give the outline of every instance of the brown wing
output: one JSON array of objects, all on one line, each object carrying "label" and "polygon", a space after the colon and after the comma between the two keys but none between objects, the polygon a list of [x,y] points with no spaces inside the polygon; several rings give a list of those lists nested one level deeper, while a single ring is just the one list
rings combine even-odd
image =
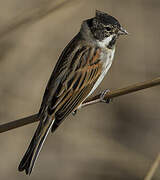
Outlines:
[{"label": "brown wing", "polygon": [[59,126],[62,121],[63,120],[74,110],[80,105],[87,96],[92,89],[96,81],[100,74],[101,65],[95,65],[93,66],[87,70],[78,71],[73,82],[68,89],[65,90],[63,94],[59,97],[60,99],[59,103],[56,108],[55,113],[56,120],[55,121],[52,130],[53,130]]},{"label": "brown wing", "polygon": [[[100,53],[100,49],[86,45],[87,46],[82,46],[77,44],[69,53],[62,53],[61,60],[60,58],[61,63],[58,62],[59,65],[56,65],[55,70],[54,70],[49,82],[44,96],[43,101],[41,108],[43,110],[47,110],[50,115],[55,114],[55,121],[52,130],[55,130],[66,117],[67,116],[80,105],[90,92],[102,71],[102,65],[99,59]],[[69,48],[73,45],[73,41],[72,44],[67,48]]]},{"label": "brown wing", "polygon": [[59,89],[57,88],[61,86],[59,85],[62,84],[63,79],[68,71],[68,64],[70,63],[70,59],[72,59],[75,55],[75,53],[82,47],[80,47],[78,39],[79,39],[79,34],[77,34],[65,48],[62,53],[57,62],[55,67],[49,80],[46,88],[45,91],[42,102],[41,107],[39,111],[39,118],[43,121],[47,115],[48,113],[48,108],[52,102],[52,104],[54,104],[53,100],[56,95],[57,94],[58,94]]},{"label": "brown wing", "polygon": [[55,121],[53,125],[52,131],[56,129],[65,118],[82,103],[92,89],[94,85],[101,73],[102,69],[102,65],[100,62],[99,58],[100,50],[98,49],[93,48],[89,48],[81,57],[78,63],[76,64],[75,62],[74,68],[75,70],[70,73],[69,74],[64,81],[60,91],[59,92],[56,97],[57,99],[56,103],[53,104],[55,105],[50,107],[52,107],[52,111],[55,112]]}]

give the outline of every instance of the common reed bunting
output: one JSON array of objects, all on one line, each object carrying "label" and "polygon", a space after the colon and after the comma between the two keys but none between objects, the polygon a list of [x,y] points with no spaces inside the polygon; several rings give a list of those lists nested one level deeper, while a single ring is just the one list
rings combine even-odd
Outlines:
[{"label": "common reed bunting", "polygon": [[43,144],[49,132],[54,132],[68,115],[73,112],[80,107],[82,103],[87,97],[91,95],[101,82],[111,66],[113,59],[115,51],[115,45],[117,38],[121,35],[126,35],[127,31],[123,29],[118,20],[111,16],[106,13],[100,11],[96,11],[95,17],[86,20],[82,23],[80,31],[71,41],[65,48],[60,56],[51,76],[45,91],[40,109],[38,115],[40,122],[33,137],[29,146],[23,158],[20,163],[19,167],[19,171],[24,171],[25,169],[26,174],[31,174],[33,168],[36,160]]}]

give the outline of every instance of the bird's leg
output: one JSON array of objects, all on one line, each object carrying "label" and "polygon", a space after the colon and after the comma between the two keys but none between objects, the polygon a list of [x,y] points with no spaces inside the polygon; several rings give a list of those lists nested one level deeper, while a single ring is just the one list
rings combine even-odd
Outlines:
[{"label": "bird's leg", "polygon": [[109,89],[105,89],[107,90],[102,91],[100,97],[100,102],[109,103],[110,103],[111,99],[109,98],[107,98],[106,100],[105,95],[109,92],[111,91]]},{"label": "bird's leg", "polygon": [[72,110],[72,115],[75,116],[77,114],[78,110],[82,108],[83,104],[81,103],[77,108],[77,110],[76,108],[73,112]]},{"label": "bird's leg", "polygon": [[105,98],[105,95],[109,92],[111,91],[109,89],[105,89],[107,90],[102,91],[99,99],[98,99],[84,103],[81,103],[78,108],[73,111],[72,114],[72,115],[76,115],[77,111],[83,107],[87,107],[86,106],[100,102],[106,103],[110,103],[111,99],[112,98]]}]

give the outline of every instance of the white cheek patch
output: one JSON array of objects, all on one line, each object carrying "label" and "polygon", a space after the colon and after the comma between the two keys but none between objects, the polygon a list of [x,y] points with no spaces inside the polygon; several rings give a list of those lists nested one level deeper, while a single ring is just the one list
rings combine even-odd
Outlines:
[{"label": "white cheek patch", "polygon": [[114,36],[115,35],[110,35],[110,36],[101,41],[97,40],[99,41],[97,41],[100,47],[104,47],[108,46]]}]

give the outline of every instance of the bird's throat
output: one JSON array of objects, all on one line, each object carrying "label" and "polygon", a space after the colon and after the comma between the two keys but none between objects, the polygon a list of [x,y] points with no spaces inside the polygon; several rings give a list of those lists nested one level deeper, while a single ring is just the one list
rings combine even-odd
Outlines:
[{"label": "bird's throat", "polygon": [[98,41],[99,46],[104,48],[108,47],[106,48],[112,49],[114,46],[116,42],[116,36],[114,35],[110,35],[110,36],[101,41]]},{"label": "bird's throat", "polygon": [[116,38],[117,40],[116,36],[113,36],[107,47],[107,48],[112,49],[113,49],[114,46],[116,42]]}]

